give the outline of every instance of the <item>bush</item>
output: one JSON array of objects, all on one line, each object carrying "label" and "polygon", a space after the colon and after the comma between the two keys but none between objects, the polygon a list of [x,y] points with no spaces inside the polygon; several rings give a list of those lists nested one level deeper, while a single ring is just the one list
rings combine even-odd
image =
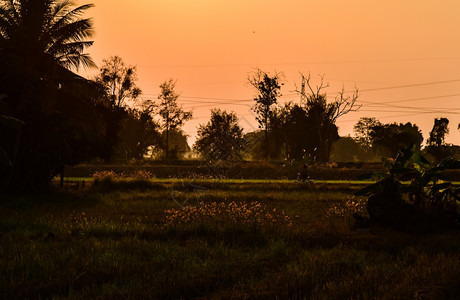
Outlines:
[{"label": "bush", "polygon": [[369,196],[366,206],[371,222],[398,229],[420,227],[424,229],[440,227],[458,227],[460,222],[460,188],[453,186],[441,172],[448,169],[460,169],[460,163],[451,158],[445,160],[433,168],[424,156],[412,145],[400,152],[394,161],[383,160],[387,170],[387,174],[380,174],[381,180],[357,192],[356,195],[364,195]]}]

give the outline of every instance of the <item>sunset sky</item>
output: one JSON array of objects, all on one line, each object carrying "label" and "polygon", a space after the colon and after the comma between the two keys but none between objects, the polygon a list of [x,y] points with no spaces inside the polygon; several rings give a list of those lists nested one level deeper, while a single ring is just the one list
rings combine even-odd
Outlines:
[{"label": "sunset sky", "polygon": [[[179,100],[185,109],[193,109],[194,120],[187,122],[184,130],[190,135],[189,142],[194,143],[197,125],[209,121],[210,109],[216,107],[236,111],[246,132],[258,128],[251,108],[255,92],[247,83],[247,75],[257,67],[267,72],[284,72],[285,79],[280,102],[298,102],[299,98],[293,90],[300,81],[299,71],[306,75],[310,73],[314,84],[319,84],[319,74],[323,74],[330,86],[327,90],[330,101],[343,86],[347,90],[360,89],[359,102],[362,106],[359,112],[351,113],[338,120],[340,135],[352,134],[353,125],[363,116],[372,116],[384,123],[409,121],[419,126],[426,141],[435,117],[447,117],[450,121],[450,133],[446,141],[460,145],[460,132],[457,128],[460,118],[460,1],[456,0],[373,0],[290,0],[278,1],[264,0],[95,0],[76,2],[80,4],[93,3],[97,6],[89,10],[86,16],[93,17],[96,31],[95,44],[88,51],[99,66],[104,58],[118,54],[128,65],[137,65],[139,85],[143,91],[143,99],[156,99],[162,82],[170,78],[177,78],[177,88],[182,94]],[[90,78],[97,70],[81,73]]]}]

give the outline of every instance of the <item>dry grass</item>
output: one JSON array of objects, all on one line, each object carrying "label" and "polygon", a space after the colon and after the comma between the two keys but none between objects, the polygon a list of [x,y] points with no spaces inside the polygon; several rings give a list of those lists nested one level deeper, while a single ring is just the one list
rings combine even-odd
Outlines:
[{"label": "dry grass", "polygon": [[[314,187],[301,187],[291,182],[263,182],[257,183],[209,181],[197,200],[183,205],[174,201],[171,182],[140,187],[120,180],[73,192],[63,192],[40,196],[2,197],[0,208],[0,298],[7,299],[134,299],[225,298],[356,299],[456,299],[460,290],[460,236],[457,231],[426,235],[416,235],[378,228],[361,231],[352,231],[347,213],[361,209],[362,198],[353,198],[351,187],[332,185],[329,190],[326,184]],[[187,198],[187,188],[182,191]]]}]

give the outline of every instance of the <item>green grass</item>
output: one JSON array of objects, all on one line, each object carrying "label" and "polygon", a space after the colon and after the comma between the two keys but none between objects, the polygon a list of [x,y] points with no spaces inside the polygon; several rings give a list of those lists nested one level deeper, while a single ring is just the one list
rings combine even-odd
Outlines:
[{"label": "green grass", "polygon": [[[2,196],[0,207],[0,299],[88,299],[92,298],[105,299],[255,298],[306,299],[457,299],[460,291],[460,233],[455,231],[424,235],[414,235],[375,227],[364,231],[352,231],[350,218],[330,214],[332,207],[343,205],[362,183],[317,182],[313,185],[303,185],[291,181],[229,180],[205,180],[192,182],[205,188],[196,192],[188,186],[189,182],[168,179],[151,181],[119,180],[103,182],[75,191],[67,190],[39,196]],[[283,209],[293,223],[267,220],[259,221],[250,216],[247,222],[230,220],[234,213],[182,223],[166,222],[166,216],[177,216],[167,210],[181,211],[181,205],[197,205],[197,202],[220,205],[226,208],[233,202],[240,208],[246,203],[261,203],[274,218]]]}]

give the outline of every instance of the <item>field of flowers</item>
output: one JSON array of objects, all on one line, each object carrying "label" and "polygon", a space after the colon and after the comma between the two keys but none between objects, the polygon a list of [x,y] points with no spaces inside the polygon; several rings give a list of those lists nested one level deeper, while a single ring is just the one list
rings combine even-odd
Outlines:
[{"label": "field of flowers", "polygon": [[290,181],[198,180],[150,181],[152,174],[142,173],[131,179],[117,178],[116,174],[102,173],[95,175],[97,181],[77,190],[65,189],[41,196],[3,196],[0,203],[0,299],[146,299],[214,298],[347,299],[457,299],[460,289],[460,233],[455,231],[418,235],[379,228],[354,230],[351,216],[354,212],[365,213],[365,199],[352,196],[358,186],[350,183],[320,183],[306,184]]}]

